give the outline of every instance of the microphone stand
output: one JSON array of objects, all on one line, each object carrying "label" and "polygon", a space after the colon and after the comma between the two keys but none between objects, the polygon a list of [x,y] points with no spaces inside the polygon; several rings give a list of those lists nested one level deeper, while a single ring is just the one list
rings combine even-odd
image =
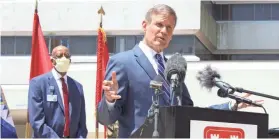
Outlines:
[{"label": "microphone stand", "polygon": [[276,100],[279,100],[279,97],[274,96],[265,94],[252,91],[243,89],[244,88],[237,87],[233,88],[236,89],[234,90],[241,93],[245,92],[246,93],[255,95],[264,97]]},{"label": "microphone stand", "polygon": [[148,112],[148,118],[150,123],[152,123],[153,119],[154,121],[154,130],[152,136],[152,138],[159,138],[158,125],[159,109],[159,95],[163,94],[161,93],[160,92],[162,84],[161,82],[152,82],[151,80],[150,87],[154,89],[155,89],[155,96],[156,97],[152,96],[152,103],[151,107]]},{"label": "microphone stand", "polygon": [[170,85],[171,89],[170,88],[171,92],[171,104],[173,107],[174,101],[174,97],[176,97],[177,101],[178,105],[177,103],[178,106],[182,106],[182,92],[181,83],[179,82],[179,78],[177,74],[173,74],[171,77],[170,81],[171,83],[171,87]]},{"label": "microphone stand", "polygon": [[236,104],[234,105],[236,105],[234,109],[232,110],[237,111],[238,111],[238,106],[241,102],[238,100],[236,100]]}]

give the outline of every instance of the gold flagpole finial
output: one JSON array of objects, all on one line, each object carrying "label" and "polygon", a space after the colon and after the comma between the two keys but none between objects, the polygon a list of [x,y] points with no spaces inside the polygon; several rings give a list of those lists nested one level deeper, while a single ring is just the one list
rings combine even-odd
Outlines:
[{"label": "gold flagpole finial", "polygon": [[98,11],[98,13],[100,16],[100,27],[102,27],[102,16],[105,15],[105,12],[102,6],[101,7]]}]

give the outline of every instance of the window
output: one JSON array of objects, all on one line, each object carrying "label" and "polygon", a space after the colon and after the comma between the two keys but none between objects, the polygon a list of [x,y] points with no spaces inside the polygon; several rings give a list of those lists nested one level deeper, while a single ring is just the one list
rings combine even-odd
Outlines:
[{"label": "window", "polygon": [[268,20],[279,20],[279,4],[274,4],[276,3],[272,4],[214,4],[213,9],[214,16],[215,20],[220,21],[252,21],[257,20],[255,21]]},{"label": "window", "polygon": [[1,55],[30,55],[31,51],[31,47],[32,43],[31,37],[23,36],[5,36],[7,37],[2,36],[1,39]]},{"label": "window", "polygon": [[254,20],[254,5],[252,4],[236,4],[231,6],[232,10],[232,20],[237,21],[250,20]]},{"label": "window", "polygon": [[116,37],[114,36],[108,36],[107,38],[107,42],[108,50],[110,54],[113,54],[117,52],[116,49]]},{"label": "window", "polygon": [[15,37],[1,37],[1,55],[14,55],[15,53],[15,42],[14,44],[15,40]]},{"label": "window", "polygon": [[194,54],[194,48],[193,50],[195,43],[194,41],[195,37],[196,36],[190,35],[178,35],[174,37],[173,37],[170,43],[168,48],[165,49],[165,53],[168,54],[174,54],[178,52],[184,54]]},{"label": "window", "polygon": [[279,11],[279,4],[272,4],[271,9],[272,9],[272,13],[271,14],[272,20],[279,20],[279,13],[278,15]]},{"label": "window", "polygon": [[[55,46],[62,45],[67,46],[74,57],[75,55],[82,56],[96,55],[97,45],[97,36],[55,36],[49,35],[51,36],[45,36],[46,45],[50,54]],[[1,36],[1,55],[13,55],[15,56],[20,55],[30,55],[31,52],[32,38],[31,36],[6,36],[8,37]],[[135,45],[143,39],[143,35],[127,35],[125,36],[107,36],[107,41],[109,53],[112,54],[118,53],[127,50],[133,49]],[[175,35],[170,43],[170,45],[165,51],[166,54],[173,54],[177,52],[181,52],[184,54],[193,54],[195,45],[194,40],[195,37],[191,35]]]},{"label": "window", "polygon": [[271,13],[272,11],[271,4],[255,4],[255,20],[270,20],[272,19],[272,15]]}]

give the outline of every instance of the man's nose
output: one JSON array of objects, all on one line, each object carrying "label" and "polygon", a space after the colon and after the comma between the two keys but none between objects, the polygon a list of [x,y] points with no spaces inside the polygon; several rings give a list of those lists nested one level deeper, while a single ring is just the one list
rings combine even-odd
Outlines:
[{"label": "man's nose", "polygon": [[165,26],[161,28],[161,32],[165,37],[167,34],[167,26],[166,28]]}]

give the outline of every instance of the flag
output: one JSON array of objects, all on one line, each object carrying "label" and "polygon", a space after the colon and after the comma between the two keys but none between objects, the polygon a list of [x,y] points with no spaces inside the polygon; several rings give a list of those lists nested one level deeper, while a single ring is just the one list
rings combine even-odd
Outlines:
[{"label": "flag", "polygon": [[47,72],[51,70],[52,69],[52,65],[47,47],[44,37],[41,27],[38,14],[37,8],[35,9],[33,25],[32,41],[31,60],[30,75],[30,79],[32,79],[32,78]]},{"label": "flag", "polygon": [[[102,27],[101,28],[101,24],[98,30],[98,38],[97,55],[97,66],[96,89],[95,103],[96,113],[97,113],[97,108],[102,96],[102,83],[104,79],[106,70],[107,63],[109,58],[109,55],[107,45],[107,41],[106,34]],[[98,139],[98,123],[97,116],[98,114],[96,114],[96,135]],[[105,127],[104,138],[106,138],[106,129]]]},{"label": "flag", "polygon": [[[36,2],[36,6],[34,14],[33,26],[32,41],[31,56],[30,75],[30,80],[35,77],[50,71],[52,69],[52,65],[47,47],[44,37],[41,27],[40,23],[39,18],[37,7],[37,0]],[[26,131],[25,136],[26,138],[30,138],[30,127],[28,111],[27,112],[27,116]]]},{"label": "flag", "polygon": [[1,107],[1,138],[17,138],[16,128],[15,127],[12,117],[11,117],[9,109],[7,105],[3,90],[2,89],[0,85],[0,91],[1,95],[0,99]]}]

